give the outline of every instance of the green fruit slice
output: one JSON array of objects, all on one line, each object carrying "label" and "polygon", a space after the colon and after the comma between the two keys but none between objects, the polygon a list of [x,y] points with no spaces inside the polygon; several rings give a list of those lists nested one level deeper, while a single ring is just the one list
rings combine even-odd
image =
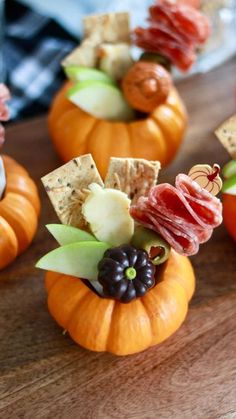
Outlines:
[{"label": "green fruit slice", "polygon": [[74,227],[66,225],[60,224],[49,224],[45,226],[61,246],[77,242],[94,241],[96,241],[96,238],[92,235],[84,231]]},{"label": "green fruit slice", "polygon": [[235,174],[236,174],[236,160],[231,160],[230,162],[226,164],[222,170],[223,175],[226,179],[229,178]]},{"label": "green fruit slice", "polygon": [[67,91],[67,98],[76,105],[86,112],[98,118],[110,120],[129,120],[134,118],[134,112],[125,100],[122,93],[118,87],[98,81],[83,81],[85,82],[80,82]]},{"label": "green fruit slice", "polygon": [[90,280],[96,280],[98,273],[97,265],[102,258],[106,250],[112,246],[102,242],[91,242],[87,241],[87,242],[72,243],[58,248],[50,252],[41,258],[35,266],[39,268],[73,276]]},{"label": "green fruit slice", "polygon": [[138,248],[146,250],[148,254],[150,259],[154,265],[158,265],[164,263],[168,259],[170,251],[170,246],[163,238],[153,231],[143,227],[136,227],[135,231],[131,241],[132,245]]},{"label": "green fruit slice", "polygon": [[222,192],[232,195],[236,195],[236,174],[235,174],[232,176],[223,183]]},{"label": "green fruit slice", "polygon": [[115,81],[105,73],[102,71],[93,68],[76,66],[69,66],[64,68],[65,73],[68,78],[74,82],[91,81],[99,81],[110,84],[114,85]]}]

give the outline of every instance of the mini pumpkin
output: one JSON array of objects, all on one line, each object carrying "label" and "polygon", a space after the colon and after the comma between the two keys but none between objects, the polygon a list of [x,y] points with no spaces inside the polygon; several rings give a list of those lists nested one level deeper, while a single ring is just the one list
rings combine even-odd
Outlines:
[{"label": "mini pumpkin", "polygon": [[187,120],[187,116],[185,108],[177,91],[173,86],[166,100],[145,118],[129,122],[115,122],[98,119],[83,111],[77,106],[70,102],[66,97],[67,90],[71,87],[70,81],[60,89],[53,102],[49,115],[49,129],[52,140],[57,151],[63,161],[67,162],[73,158],[87,153],[91,153],[103,178],[106,174],[110,157],[126,157],[143,158],[149,160],[159,160],[163,166],[167,165],[174,157],[182,141],[186,126]]},{"label": "mini pumpkin", "polygon": [[47,272],[45,281],[48,294],[48,306],[51,314],[60,326],[67,330],[71,336],[79,345],[94,351],[107,351],[117,355],[126,355],[136,353],[165,340],[177,330],[185,319],[188,308],[188,303],[194,291],[195,283],[194,273],[189,259],[176,253],[172,250],[169,258],[156,272],[156,285],[144,296],[125,304],[113,299],[100,297],[79,279],[77,278],[53,272]]},{"label": "mini pumpkin", "polygon": [[2,156],[6,174],[7,182],[3,198],[0,201],[0,269],[2,269],[10,263],[29,246],[35,234],[37,226],[37,222],[40,209],[40,202],[36,186],[34,182],[29,176],[25,169],[13,159],[5,155],[6,156]]}]

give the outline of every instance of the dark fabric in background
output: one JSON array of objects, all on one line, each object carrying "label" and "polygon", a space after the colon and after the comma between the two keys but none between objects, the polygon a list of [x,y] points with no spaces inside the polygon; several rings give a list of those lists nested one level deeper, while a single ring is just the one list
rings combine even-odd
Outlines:
[{"label": "dark fabric in background", "polygon": [[61,27],[56,22],[49,18],[29,9],[13,0],[7,0],[5,3],[5,36],[3,44],[3,61],[5,73],[4,80],[11,90],[12,98],[10,105],[11,118],[16,120],[46,112],[55,93],[62,83],[65,78],[60,65],[61,60],[65,56],[78,44],[78,40],[74,38]]}]

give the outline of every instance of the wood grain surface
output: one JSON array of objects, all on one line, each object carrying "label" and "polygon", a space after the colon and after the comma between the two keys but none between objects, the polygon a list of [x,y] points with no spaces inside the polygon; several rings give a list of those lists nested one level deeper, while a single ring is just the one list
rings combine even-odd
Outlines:
[{"label": "wood grain surface", "polygon": [[[43,272],[33,268],[36,260],[55,245],[44,227],[44,223],[58,221],[39,181],[41,176],[57,167],[59,163],[48,137],[45,117],[31,121],[10,125],[7,130],[7,143],[3,150],[25,165],[39,185],[43,206],[38,233],[31,248],[16,261],[12,266],[0,273],[0,418],[53,418],[99,418],[138,419],[167,418],[182,419],[197,418],[202,419],[215,418],[236,419],[236,247],[223,226],[216,231],[212,240],[201,247],[199,254],[192,258],[197,278],[197,288],[186,321],[179,331],[167,341],[142,353],[122,358],[102,353],[92,353],[76,345],[56,324],[48,314],[43,281]],[[224,164],[229,158],[213,134],[214,129],[226,118],[236,111],[236,59],[209,73],[185,80],[178,85],[189,112],[190,117],[188,133],[178,157],[170,167],[162,172],[162,180],[172,181],[179,171],[187,171],[193,164],[207,162]]]}]

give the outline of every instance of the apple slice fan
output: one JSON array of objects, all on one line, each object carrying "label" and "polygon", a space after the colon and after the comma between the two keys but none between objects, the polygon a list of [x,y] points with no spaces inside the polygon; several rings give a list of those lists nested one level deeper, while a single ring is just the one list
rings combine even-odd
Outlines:
[{"label": "apple slice fan", "polygon": [[222,205],[216,194],[220,191],[222,184],[219,174],[219,166],[197,165],[190,169],[188,174],[177,174],[174,186],[168,183],[157,184],[161,162],[129,158],[111,158],[104,182],[90,153],[72,160],[42,178],[43,183],[53,206],[62,224],[50,224],[46,226],[60,246],[40,258],[36,266],[47,271],[45,281],[48,297],[48,307],[51,314],[59,325],[81,346],[94,351],[107,351],[117,355],[127,355],[142,351],[165,340],[179,328],[187,315],[188,305],[195,288],[195,275],[188,257],[197,253],[201,244],[209,240],[214,230],[222,222]]},{"label": "apple slice fan", "polygon": [[[0,155],[0,270],[4,268],[16,259],[18,255],[25,251],[30,244],[35,234],[37,227],[40,208],[40,203],[37,189],[35,184],[25,169],[18,163],[10,157],[5,155]],[[10,98],[10,93],[5,85],[0,84],[0,121],[7,121],[9,118],[9,112],[6,103]],[[3,127],[0,123],[0,146],[2,146],[5,139],[5,132]]]},{"label": "apple slice fan", "polygon": [[217,137],[228,152],[232,158],[225,166],[223,169],[223,174],[225,178],[222,190],[223,194],[223,215],[224,223],[227,229],[236,242],[236,115],[234,115],[226,120],[215,132]]}]

